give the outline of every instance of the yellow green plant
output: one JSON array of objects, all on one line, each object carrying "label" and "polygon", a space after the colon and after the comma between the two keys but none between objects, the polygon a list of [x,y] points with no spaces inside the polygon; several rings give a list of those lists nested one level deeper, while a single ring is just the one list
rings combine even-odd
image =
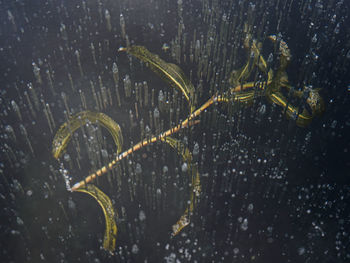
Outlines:
[{"label": "yellow green plant", "polygon": [[[169,137],[182,129],[196,124],[200,121],[196,119],[203,111],[216,102],[232,103],[236,102],[245,104],[252,103],[257,96],[265,96],[271,102],[283,107],[287,117],[295,119],[297,125],[304,128],[313,118],[324,110],[324,104],[318,89],[311,89],[304,86],[304,91],[294,91],[289,83],[286,68],[290,60],[290,52],[286,43],[282,40],[277,40],[276,36],[268,37],[279,45],[280,61],[279,68],[274,72],[269,68],[260,51],[262,45],[251,38],[251,34],[247,34],[244,45],[253,56],[253,60],[249,57],[245,65],[240,69],[232,72],[229,81],[232,87],[222,94],[215,94],[201,106],[196,109],[194,102],[194,87],[179,67],[173,64],[166,62],[142,46],[132,46],[125,48],[120,48],[119,51],[129,53],[142,61],[171,85],[181,91],[189,105],[190,113],[186,119],[179,124],[157,135],[142,140],[122,153],[122,145],[123,139],[119,125],[105,114],[88,111],[81,112],[73,116],[59,128],[53,140],[52,153],[56,160],[60,158],[71,138],[71,134],[76,130],[89,122],[98,124],[107,129],[111,135],[117,147],[117,155],[115,159],[71,187],[71,191],[87,193],[97,200],[103,211],[106,221],[106,228],[103,247],[112,253],[115,249],[117,230],[115,219],[117,214],[109,197],[91,183],[98,177],[105,174],[123,159],[138,150],[157,141],[165,142],[176,151],[189,166],[188,172],[191,179],[190,200],[189,205],[175,225],[173,225],[173,235],[178,234],[190,221],[190,216],[194,209],[196,202],[201,190],[200,178],[197,166],[193,161],[190,151],[177,139]],[[295,97],[301,99],[307,94],[306,102],[310,109],[296,107],[290,104],[280,90],[285,89]],[[254,70],[258,70],[267,76],[264,81],[256,82],[246,82]]]}]

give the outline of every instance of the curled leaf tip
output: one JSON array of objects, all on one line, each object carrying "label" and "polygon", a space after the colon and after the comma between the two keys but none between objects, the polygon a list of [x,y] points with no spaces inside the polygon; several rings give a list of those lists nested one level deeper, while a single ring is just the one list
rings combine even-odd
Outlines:
[{"label": "curled leaf tip", "polygon": [[144,46],[130,46],[121,50],[125,51],[146,63],[149,68],[156,73],[166,81],[172,86],[179,89],[185,97],[189,104],[191,113],[195,108],[193,104],[194,100],[194,92],[195,92],[193,84],[190,81],[185,75],[183,71],[176,65],[162,60],[159,56],[152,53]]},{"label": "curled leaf tip", "polygon": [[105,231],[103,243],[103,248],[110,253],[114,254],[116,243],[117,229],[116,220],[117,212],[114,210],[113,205],[110,199],[107,195],[94,185],[87,184],[85,188],[81,188],[76,191],[80,192],[85,193],[91,196],[97,201],[101,208],[105,217]]}]

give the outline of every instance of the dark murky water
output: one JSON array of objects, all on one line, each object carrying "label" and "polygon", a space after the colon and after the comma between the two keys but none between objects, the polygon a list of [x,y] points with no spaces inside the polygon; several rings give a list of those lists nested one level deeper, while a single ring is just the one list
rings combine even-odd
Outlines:
[{"label": "dark murky water", "polygon": [[[140,1],[49,1],[0,1],[0,128],[0,198],[1,202],[0,225],[1,240],[0,253],[1,262],[346,262],[350,260],[349,243],[349,154],[350,38],[348,1],[317,0],[219,1]],[[190,115],[186,98],[136,58],[118,50],[120,46],[141,45],[164,60],[178,65],[195,86],[194,102],[197,108],[215,94],[221,94],[233,87],[230,81],[231,72],[244,66],[249,56],[254,57],[244,46],[246,36],[245,25],[250,25],[250,37],[262,43],[261,54],[273,72],[278,72],[281,61],[281,50],[267,36],[274,35],[288,44],[291,56],[286,72],[292,90],[319,89],[325,104],[325,111],[305,127],[298,127],[294,118],[287,118],[286,109],[273,103],[264,96],[256,96],[250,105],[215,103],[197,117],[200,122],[173,135],[188,147],[198,168],[201,180],[201,195],[188,225],[175,237],[171,237],[171,227],[183,213],[190,199],[191,181],[187,172],[188,167],[179,154],[161,141],[147,146],[123,159],[118,166],[94,182],[110,198],[117,213],[118,232],[114,256],[101,249],[106,222],[100,206],[91,196],[67,191],[61,169],[66,169],[72,185],[116,158],[116,147],[110,134],[100,126],[91,124],[75,132],[64,156],[58,162],[51,154],[53,136],[69,116],[84,110],[103,112],[121,125],[124,151],[141,140],[174,127]],[[255,69],[247,81],[258,83],[267,82],[267,73]],[[286,92],[287,104],[305,109],[307,95],[301,99],[293,98]],[[117,66],[119,79],[117,83],[113,77],[113,63]],[[129,91],[127,78],[132,82]]]}]

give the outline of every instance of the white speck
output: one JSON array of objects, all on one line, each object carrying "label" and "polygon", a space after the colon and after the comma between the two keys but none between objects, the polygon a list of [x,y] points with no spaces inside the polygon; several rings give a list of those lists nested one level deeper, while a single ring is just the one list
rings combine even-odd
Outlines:
[{"label": "white speck", "polygon": [[305,248],[304,247],[300,247],[299,249],[298,247],[298,255],[303,255],[305,252]]},{"label": "white speck", "polygon": [[70,155],[66,153],[65,155],[64,153],[64,159],[67,163],[68,162],[72,159],[70,159]]},{"label": "white speck", "polygon": [[108,154],[107,150],[103,149],[101,149],[101,153],[103,158],[108,158]]},{"label": "white speck", "polygon": [[146,218],[145,212],[142,210],[140,210],[139,215],[139,219],[140,221],[144,221]]},{"label": "white speck", "polygon": [[248,228],[248,220],[249,219],[245,218],[242,223],[241,226],[240,226],[243,231],[246,231]]},{"label": "white speck", "polygon": [[266,107],[264,103],[258,110],[258,112],[260,115],[264,115],[266,111]]},{"label": "white speck", "polygon": [[186,172],[188,170],[188,166],[187,163],[183,163],[181,167],[182,171],[182,172]]},{"label": "white speck", "polygon": [[254,208],[254,205],[253,204],[249,204],[247,209],[248,211],[248,212],[252,213]]},{"label": "white speck", "polygon": [[24,225],[24,224],[23,220],[19,217],[18,216],[16,220],[18,225]]},{"label": "white speck", "polygon": [[135,172],[138,176],[139,175],[142,173],[142,168],[140,163],[138,163],[136,165]]},{"label": "white speck", "polygon": [[167,173],[168,172],[168,168],[169,167],[165,166],[163,168],[163,173]]},{"label": "white speck", "polygon": [[132,252],[133,254],[137,254],[139,251],[139,249],[137,245],[135,243],[132,247]]}]

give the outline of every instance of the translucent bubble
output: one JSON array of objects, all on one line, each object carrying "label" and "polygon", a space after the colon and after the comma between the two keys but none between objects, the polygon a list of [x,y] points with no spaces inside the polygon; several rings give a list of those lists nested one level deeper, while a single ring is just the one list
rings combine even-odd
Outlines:
[{"label": "translucent bubble", "polygon": [[137,163],[135,168],[135,172],[138,176],[139,175],[142,173],[142,168],[140,163]]},{"label": "translucent bubble", "polygon": [[248,220],[249,219],[245,218],[242,223],[240,227],[243,231],[246,231],[248,228]]},{"label": "translucent bubble", "polygon": [[188,168],[188,167],[187,163],[183,163],[181,167],[182,172],[187,172]]},{"label": "translucent bubble", "polygon": [[315,34],[312,39],[312,42],[315,43],[317,42],[317,34]]},{"label": "translucent bubble", "polygon": [[146,219],[146,215],[144,211],[142,210],[140,210],[139,215],[139,219],[140,221],[144,221]]},{"label": "translucent bubble", "polygon": [[159,118],[159,111],[156,107],[154,110],[154,118]]},{"label": "translucent bubble", "polygon": [[103,158],[108,158],[108,154],[107,150],[103,149],[101,149],[101,153]]},{"label": "translucent bubble", "polygon": [[198,155],[199,153],[199,144],[197,143],[195,143],[193,150],[193,155]]},{"label": "translucent bubble", "polygon": [[254,206],[251,202],[251,204],[249,204],[247,208],[248,212],[252,213],[254,208]]},{"label": "translucent bubble", "polygon": [[18,235],[21,233],[19,231],[15,230],[11,230],[11,234],[14,235]]},{"label": "translucent bubble", "polygon": [[167,173],[169,169],[168,168],[166,165],[163,167],[163,173]]},{"label": "translucent bubble", "polygon": [[299,249],[298,247],[298,255],[303,255],[305,252],[306,251],[304,247],[300,247]]},{"label": "translucent bubble", "polygon": [[129,75],[125,75],[124,79],[123,80],[125,92],[126,97],[130,97],[131,95],[131,81]]},{"label": "translucent bubble", "polygon": [[16,192],[19,192],[22,188],[22,187],[18,180],[16,179],[14,179],[13,182],[13,187]]},{"label": "translucent bubble", "polygon": [[268,57],[267,61],[269,64],[273,62],[273,55],[271,52]]},{"label": "translucent bubble", "polygon": [[114,62],[112,66],[112,71],[114,74],[118,72],[118,68],[116,63]]},{"label": "translucent bubble", "polygon": [[73,200],[71,199],[68,200],[68,205],[69,209],[74,210],[76,210],[76,206]]},{"label": "translucent bubble", "polygon": [[266,111],[266,107],[264,103],[263,105],[260,106],[258,110],[258,112],[260,115],[264,115]]},{"label": "translucent bubble", "polygon": [[340,25],[338,22],[334,30],[335,35],[336,34],[339,34],[340,30]]},{"label": "translucent bubble", "polygon": [[160,102],[164,101],[164,95],[162,90],[159,91],[158,99]]},{"label": "translucent bubble", "polygon": [[349,49],[346,55],[346,58],[349,59],[350,59],[350,51]]},{"label": "translucent bubble", "polygon": [[110,19],[110,17],[111,17],[109,12],[106,8],[105,13],[105,17],[106,19]]},{"label": "translucent bubble", "polygon": [[[175,263],[176,261],[176,255],[175,253],[171,253],[169,256],[164,258],[166,263]],[[168,247],[169,247],[168,243],[167,246]]]},{"label": "translucent bubble", "polygon": [[337,125],[337,121],[335,120],[333,120],[331,124],[331,128],[334,129],[335,129]]},{"label": "translucent bubble", "polygon": [[132,252],[133,254],[137,254],[139,252],[139,248],[138,248],[137,244],[134,244],[132,247]]},{"label": "translucent bubble", "polygon": [[16,221],[18,225],[24,225],[24,224],[23,220],[19,217],[17,217]]},{"label": "translucent bubble", "polygon": [[68,162],[71,160],[70,155],[66,153],[65,155],[64,153],[64,159],[67,163]]},{"label": "translucent bubble", "polygon": [[10,125],[6,125],[5,127],[5,131],[9,133],[11,133],[15,131],[13,129]]}]

